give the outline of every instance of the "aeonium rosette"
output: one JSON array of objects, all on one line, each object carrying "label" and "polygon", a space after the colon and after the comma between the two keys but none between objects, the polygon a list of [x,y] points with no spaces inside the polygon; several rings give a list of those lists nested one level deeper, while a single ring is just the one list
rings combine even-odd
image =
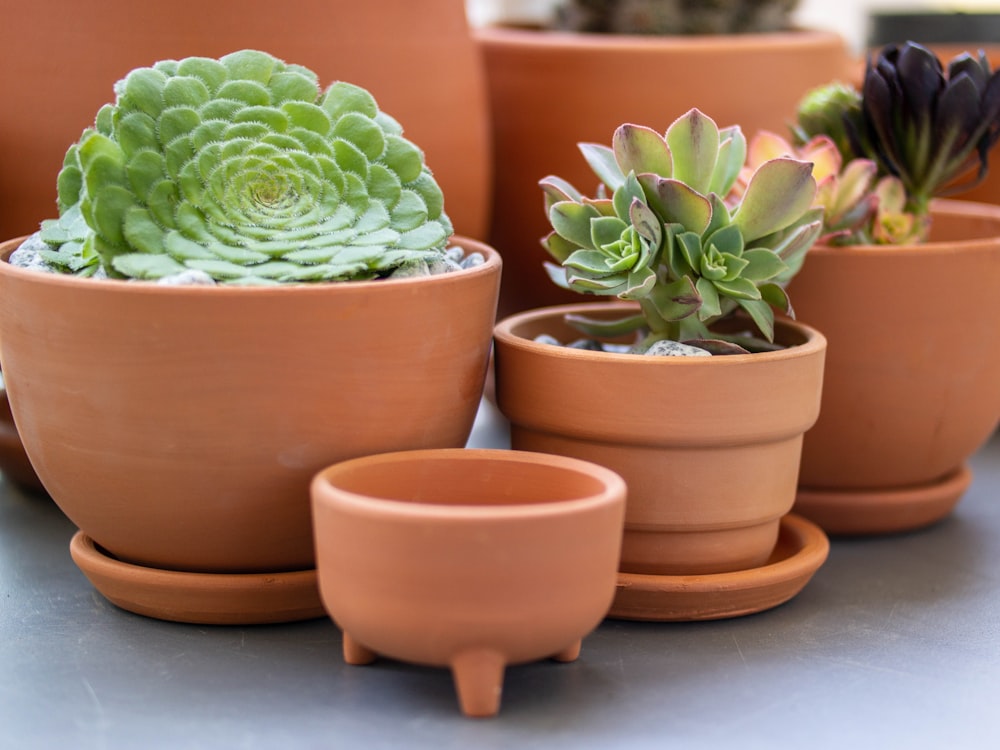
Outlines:
[{"label": "aeonium rosette", "polygon": [[901,185],[884,190],[882,204],[889,212],[877,227],[884,241],[902,243],[926,239],[930,228],[930,205],[932,198],[956,195],[980,182],[987,174],[989,154],[1000,138],[1000,71],[992,71],[986,54],[961,53],[945,66],[930,49],[913,42],[885,46],[868,62],[861,90],[839,83],[832,83],[809,92],[800,103],[795,134],[800,142],[824,133],[834,139],[847,161],[859,156],[877,164],[879,176],[893,176]]},{"label": "aeonium rosette", "polygon": [[422,152],[402,135],[401,125],[380,110],[367,90],[341,81],[320,92],[315,73],[258,51],[246,50],[217,59],[194,57],[135,70],[116,85],[116,102],[102,107],[94,124],[68,152],[58,181],[60,219],[43,222],[41,237],[53,247],[42,254],[47,263],[68,272],[90,274],[100,265],[112,277],[159,278],[193,268],[223,282],[261,283],[339,280],[376,278],[408,262],[440,257],[452,232],[440,189],[425,164]]},{"label": "aeonium rosette", "polygon": [[638,301],[642,314],[610,323],[573,319],[575,326],[592,335],[616,335],[645,328],[645,345],[660,339],[703,341],[717,337],[709,329],[713,323],[741,309],[746,312],[769,342],[774,335],[774,310],[791,311],[784,287],[803,262],[805,253],[821,234],[823,210],[811,207],[817,189],[810,163],[790,158],[777,158],[760,165],[738,196],[731,193],[747,156],[746,140],[738,127],[719,129],[713,120],[694,108],[671,124],[664,135],[648,127],[624,123],[614,134],[611,147],[589,143],[579,145],[586,160],[601,182],[597,197],[587,197],[562,178],[550,176],[541,181],[552,231],[542,243],[559,265],[548,264],[549,274],[557,284],[580,292]]}]

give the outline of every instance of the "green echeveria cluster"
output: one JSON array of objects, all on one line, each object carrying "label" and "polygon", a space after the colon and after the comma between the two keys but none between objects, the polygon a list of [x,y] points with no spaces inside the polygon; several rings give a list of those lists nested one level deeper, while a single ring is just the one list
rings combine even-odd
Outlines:
[{"label": "green echeveria cluster", "polygon": [[422,151],[403,137],[399,123],[379,110],[371,94],[355,85],[339,81],[321,93],[315,72],[257,51],[240,51],[219,59],[197,58],[163,62],[133,71],[116,85],[116,102],[102,107],[94,124],[68,152],[58,182],[60,219],[43,222],[42,239],[54,247],[42,257],[60,270],[89,275],[101,264],[111,277],[154,279],[195,268],[222,282],[261,283],[367,279],[383,276],[400,265],[441,256],[453,229],[443,210],[443,194],[424,163]]},{"label": "green echeveria cluster", "polygon": [[744,190],[733,190],[747,156],[747,144],[738,126],[720,130],[713,120],[694,108],[673,123],[664,135],[644,126],[625,124],[616,129],[611,147],[581,143],[582,153],[603,184],[599,196],[590,199],[560,177],[542,179],[552,231],[542,243],[561,266],[547,265],[555,283],[581,292],[639,301],[643,315],[601,326],[578,320],[577,325],[591,334],[621,334],[644,326],[648,330],[647,343],[658,339],[699,340],[711,338],[708,326],[740,308],[749,314],[765,337],[773,340],[774,309],[790,310],[784,286],[803,263],[805,253],[822,232],[822,208],[812,208],[816,187],[811,164],[791,158],[775,158],[757,167]]}]

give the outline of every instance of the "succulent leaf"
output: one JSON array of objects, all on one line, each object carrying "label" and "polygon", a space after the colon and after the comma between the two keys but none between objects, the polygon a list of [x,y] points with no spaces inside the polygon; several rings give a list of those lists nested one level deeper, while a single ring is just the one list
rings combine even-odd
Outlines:
[{"label": "succulent leaf", "polygon": [[590,220],[600,218],[601,214],[592,205],[570,201],[563,201],[553,205],[549,212],[549,219],[554,230],[565,239],[581,247],[591,247],[591,239]]},{"label": "succulent leaf", "polygon": [[[420,149],[402,136],[398,122],[381,112],[369,91],[341,81],[320,92],[316,73],[254,50],[245,50],[218,59],[198,58],[162,62],[133,71],[115,86],[116,102],[100,110],[96,125],[69,149],[59,178],[60,214],[68,220],[49,227],[47,242],[68,239],[51,253],[59,257],[93,247],[109,275],[149,279],[188,268],[203,269],[218,280],[254,283],[345,280],[385,275],[405,263],[442,257],[453,227],[443,209],[443,193],[426,166]],[[78,213],[87,223],[86,243],[64,231]],[[65,258],[60,267],[77,271],[94,263]]]},{"label": "succulent leaf", "polygon": [[614,191],[624,183],[625,175],[615,157],[614,151],[610,148],[601,144],[587,143],[581,143],[578,147],[590,167],[599,178],[610,190]]},{"label": "succulent leaf", "polygon": [[732,126],[721,131],[721,140],[717,158],[717,162],[709,188],[710,192],[720,195],[727,195],[739,176],[747,157],[747,142],[738,126]]},{"label": "succulent leaf", "polygon": [[685,183],[700,194],[709,192],[717,162],[720,145],[720,135],[718,127],[712,119],[703,115],[698,109],[692,109],[687,116],[677,119],[667,130],[666,139],[674,163],[672,173],[674,178]]},{"label": "succulent leaf", "polygon": [[787,158],[778,158],[765,163],[751,177],[739,209],[732,218],[748,242],[780,230],[794,223],[812,204],[817,189],[810,164]]},{"label": "succulent leaf", "polygon": [[624,124],[615,131],[612,141],[612,146],[616,161],[623,174],[649,172],[656,174],[671,174],[673,170],[671,152],[664,138],[651,128],[629,124]]},{"label": "succulent leaf", "polygon": [[749,315],[768,342],[773,341],[774,335],[774,313],[771,305],[762,298],[758,299],[743,299],[738,300],[739,307]]},{"label": "succulent leaf", "polygon": [[700,234],[709,227],[713,213],[712,206],[708,198],[680,180],[669,178],[661,178],[653,174],[644,174],[641,179],[649,205],[667,223],[675,223]]},{"label": "succulent leaf", "polygon": [[596,338],[614,338],[624,336],[641,329],[645,321],[642,315],[625,316],[621,318],[611,319],[601,319],[567,313],[566,321],[578,330]]},{"label": "succulent leaf", "polygon": [[671,322],[683,320],[697,312],[703,303],[703,299],[690,277],[685,276],[674,281],[658,285],[650,296],[650,302],[654,305],[659,316],[664,321]]}]

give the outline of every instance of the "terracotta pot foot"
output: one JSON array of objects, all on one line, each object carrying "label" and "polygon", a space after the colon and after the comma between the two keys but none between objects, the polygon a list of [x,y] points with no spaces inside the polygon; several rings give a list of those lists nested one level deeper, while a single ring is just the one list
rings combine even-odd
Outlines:
[{"label": "terracotta pot foot", "polygon": [[343,658],[347,664],[356,665],[364,665],[372,663],[376,658],[376,653],[355,640],[345,631],[342,636],[343,642]]},{"label": "terracotta pot foot", "polygon": [[582,644],[582,640],[578,640],[566,648],[551,657],[555,661],[567,663],[577,660],[581,652]]},{"label": "terracotta pot foot", "polygon": [[451,669],[462,712],[468,717],[494,717],[499,711],[505,666],[504,657],[498,652],[488,649],[472,649],[458,654],[451,660]]}]

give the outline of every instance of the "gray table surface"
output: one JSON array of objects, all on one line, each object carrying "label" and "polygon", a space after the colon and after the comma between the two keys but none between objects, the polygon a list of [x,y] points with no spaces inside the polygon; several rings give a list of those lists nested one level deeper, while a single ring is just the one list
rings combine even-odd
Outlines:
[{"label": "gray table surface", "polygon": [[[340,631],[327,619],[278,626],[216,627],[166,623],[127,613],[106,602],[71,563],[67,546],[74,529],[49,499],[29,496],[0,479],[0,748],[385,748],[949,748],[1000,748],[1000,439],[995,439],[973,458],[974,483],[951,518],[923,531],[877,539],[834,539],[829,560],[797,598],[773,610],[733,620],[678,624],[607,621],[585,640],[581,659],[569,665],[546,662],[508,668],[500,717],[484,721],[460,716],[448,672],[382,660],[368,667],[346,667],[340,656]],[[503,448],[507,439],[504,421],[487,405],[481,410],[470,446]]]}]

